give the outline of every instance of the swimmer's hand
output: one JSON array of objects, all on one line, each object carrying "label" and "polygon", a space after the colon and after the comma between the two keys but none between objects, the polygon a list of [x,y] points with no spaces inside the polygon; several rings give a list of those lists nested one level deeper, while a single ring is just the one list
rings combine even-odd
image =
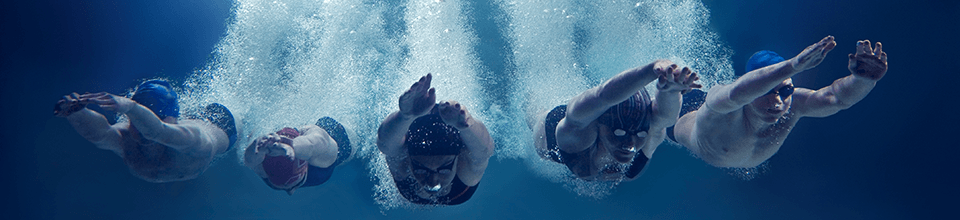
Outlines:
[{"label": "swimmer's hand", "polygon": [[98,93],[87,93],[80,96],[80,101],[87,101],[93,104],[96,104],[100,107],[106,110],[121,113],[125,113],[134,108],[138,104],[134,101],[128,98],[124,97],[117,96],[109,93],[103,92]]},{"label": "swimmer's hand", "polygon": [[849,54],[848,70],[855,75],[873,80],[879,80],[884,76],[887,70],[887,57],[886,53],[882,51],[882,46],[880,42],[876,42],[876,47],[872,48],[869,40],[857,41],[856,54]]},{"label": "swimmer's hand", "polygon": [[292,139],[279,135],[275,133],[271,133],[265,137],[261,137],[261,138],[257,140],[257,152],[266,152],[266,155],[273,156],[280,156],[285,155],[290,158],[294,158],[295,154],[294,150],[292,147]]},{"label": "swimmer's hand", "polygon": [[836,45],[836,43],[833,36],[827,36],[817,43],[809,46],[805,49],[799,54],[795,57],[790,60],[791,64],[796,71],[802,71],[814,68],[821,63],[829,51],[830,52]]},{"label": "swimmer's hand", "polygon": [[659,76],[657,84],[657,89],[661,92],[678,92],[685,93],[690,91],[695,88],[700,88],[703,86],[693,82],[699,79],[698,75],[687,67],[685,67],[681,70],[677,69],[677,65],[672,65],[667,69],[662,71],[658,69],[657,72]]},{"label": "swimmer's hand", "polygon": [[85,108],[87,102],[82,102],[80,99],[80,95],[76,93],[72,93],[65,96],[55,104],[54,109],[54,115],[58,117],[66,117]]},{"label": "swimmer's hand", "polygon": [[245,150],[244,160],[244,164],[248,166],[259,164],[264,160],[265,155],[266,151],[261,151],[260,148],[261,144],[266,140],[265,136],[254,140]]},{"label": "swimmer's hand", "polygon": [[405,117],[414,118],[428,114],[435,104],[436,100],[435,89],[430,87],[432,76],[429,72],[426,76],[421,77],[419,81],[413,84],[399,99],[399,104],[400,114]]},{"label": "swimmer's hand", "polygon": [[456,128],[461,130],[469,127],[468,120],[468,116],[466,108],[457,102],[452,100],[450,101],[445,101],[439,104],[439,111],[440,115],[444,122]]}]

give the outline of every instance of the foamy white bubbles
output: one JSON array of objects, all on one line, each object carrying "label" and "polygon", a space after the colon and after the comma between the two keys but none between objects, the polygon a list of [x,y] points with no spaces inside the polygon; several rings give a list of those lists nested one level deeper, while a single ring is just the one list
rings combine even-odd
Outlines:
[{"label": "foamy white bubbles", "polygon": [[[240,137],[237,143],[239,156],[252,139],[284,127],[311,124],[324,115],[332,117],[357,134],[358,138],[350,141],[359,148],[357,158],[365,162],[375,183],[374,199],[384,209],[418,207],[407,202],[397,191],[383,157],[375,146],[376,132],[383,118],[397,109],[397,97],[422,76],[432,72],[438,100],[457,100],[467,107],[475,118],[488,125],[495,140],[514,140],[497,143],[497,159],[525,159],[535,173],[564,185],[580,195],[597,198],[608,195],[619,182],[588,182],[577,179],[563,165],[541,160],[534,155],[531,129],[509,117],[546,111],[621,71],[665,57],[683,66],[690,66],[701,74],[701,82],[706,88],[733,78],[729,51],[707,27],[709,13],[700,2],[689,0],[613,1],[532,0],[528,1],[497,0],[496,4],[505,14],[497,14],[500,32],[509,44],[502,47],[512,59],[516,74],[488,74],[512,78],[517,88],[501,90],[518,100],[502,106],[485,103],[491,97],[477,97],[485,91],[476,78],[484,70],[476,51],[480,40],[465,16],[473,4],[459,0],[416,0],[394,1],[344,0],[311,1],[307,0],[237,0],[226,32],[207,66],[186,80],[182,101],[186,111],[196,111],[196,107],[216,102],[227,106],[237,119]],[[522,114],[511,112],[517,109],[528,109]]]},{"label": "foamy white bubbles", "polygon": [[[360,140],[351,140],[358,148],[361,157],[372,152],[369,147],[375,137],[366,136],[377,127],[368,122],[384,117],[389,108],[369,104],[381,89],[373,84],[382,78],[374,79],[372,72],[395,72],[399,48],[384,31],[382,14],[385,7],[359,0],[327,1],[322,3],[314,1],[268,1],[242,0],[235,3],[234,13],[224,37],[218,45],[208,66],[187,80],[186,93],[183,98],[186,106],[200,105],[216,102],[226,105],[241,123],[237,124],[241,135],[237,145],[245,147],[252,139],[283,127],[313,124],[321,117],[330,116],[360,135]],[[362,110],[371,114],[356,114]]]}]

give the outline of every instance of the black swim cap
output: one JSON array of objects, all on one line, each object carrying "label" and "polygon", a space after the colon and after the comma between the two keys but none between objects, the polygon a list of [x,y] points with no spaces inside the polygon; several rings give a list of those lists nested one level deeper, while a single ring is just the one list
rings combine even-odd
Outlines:
[{"label": "black swim cap", "polygon": [[599,123],[609,126],[615,129],[620,129],[634,133],[649,130],[649,119],[645,118],[650,114],[650,98],[645,89],[641,89],[628,99],[610,108],[598,119]]},{"label": "black swim cap", "polygon": [[161,120],[167,116],[179,117],[178,95],[172,88],[168,82],[164,80],[150,80],[139,85],[131,98],[134,101],[146,107],[156,114]]},{"label": "black swim cap", "polygon": [[404,145],[407,147],[409,155],[426,155],[430,156],[451,155],[459,155],[464,145],[462,140],[459,135],[461,131],[445,123],[437,112],[437,106],[430,114],[416,118],[409,128]]}]

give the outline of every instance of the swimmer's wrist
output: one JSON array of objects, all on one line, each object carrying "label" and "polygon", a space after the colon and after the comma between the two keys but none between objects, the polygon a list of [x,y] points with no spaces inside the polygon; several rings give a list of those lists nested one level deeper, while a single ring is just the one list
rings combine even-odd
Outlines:
[{"label": "swimmer's wrist", "polygon": [[420,116],[412,115],[414,114],[409,114],[401,112],[398,112],[397,117],[399,120],[406,121],[413,120],[419,117]]},{"label": "swimmer's wrist", "polygon": [[854,70],[850,70],[851,74],[853,75],[855,79],[860,80],[865,80],[873,82],[879,81],[885,74],[867,73],[858,73],[858,72]]},{"label": "swimmer's wrist", "polygon": [[67,106],[69,107],[64,108],[60,105],[59,104],[55,106],[54,112],[55,116],[62,117],[69,117],[75,113],[80,111],[84,109],[86,109],[86,104],[76,103],[78,104],[74,104]]},{"label": "swimmer's wrist", "polygon": [[881,79],[882,77],[869,76],[860,74],[855,72],[852,72],[853,79],[858,82],[875,83]]}]

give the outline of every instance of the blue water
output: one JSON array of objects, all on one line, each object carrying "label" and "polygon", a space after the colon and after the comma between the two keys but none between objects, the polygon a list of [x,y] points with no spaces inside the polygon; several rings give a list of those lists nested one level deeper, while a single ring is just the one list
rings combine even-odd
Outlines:
[{"label": "blue water", "polygon": [[[310,1],[189,1],[139,2],[106,0],[78,2],[41,1],[19,2],[0,8],[0,91],[5,119],[0,167],[6,168],[1,194],[11,203],[2,208],[7,219],[437,219],[454,217],[468,219],[924,219],[948,217],[957,202],[957,143],[952,139],[957,121],[952,86],[958,79],[955,36],[960,32],[960,3],[949,1],[822,1],[650,1],[606,2],[554,1],[331,1],[321,4]],[[528,158],[523,108],[552,105],[621,71],[662,57],[699,68],[707,83],[722,82],[741,69],[749,54],[762,48],[792,55],[826,35],[834,35],[839,45],[818,68],[793,77],[796,85],[815,89],[845,75],[846,57],[860,38],[881,41],[890,57],[890,71],[869,96],[852,108],[827,118],[804,118],[761,174],[748,181],[690,156],[685,150],[666,144],[659,148],[647,172],[639,180],[612,185],[582,183],[558,177],[560,171]],[[254,173],[239,164],[238,155],[226,155],[196,180],[154,185],[131,176],[118,157],[83,140],[64,119],[51,117],[51,105],[65,93],[106,91],[123,94],[140,79],[158,77],[171,79],[180,87],[185,107],[218,100],[231,108],[241,121],[241,133],[258,135],[284,125],[309,123],[324,115],[334,116],[359,133],[362,156],[339,168],[327,184],[298,190],[294,196],[268,189]],[[383,167],[372,146],[376,126],[396,105],[396,97],[419,76],[433,71],[439,99],[459,99],[490,127],[498,148],[476,194],[466,204],[450,207],[412,208],[398,200],[383,177]],[[558,83],[573,90],[554,90]]]}]

